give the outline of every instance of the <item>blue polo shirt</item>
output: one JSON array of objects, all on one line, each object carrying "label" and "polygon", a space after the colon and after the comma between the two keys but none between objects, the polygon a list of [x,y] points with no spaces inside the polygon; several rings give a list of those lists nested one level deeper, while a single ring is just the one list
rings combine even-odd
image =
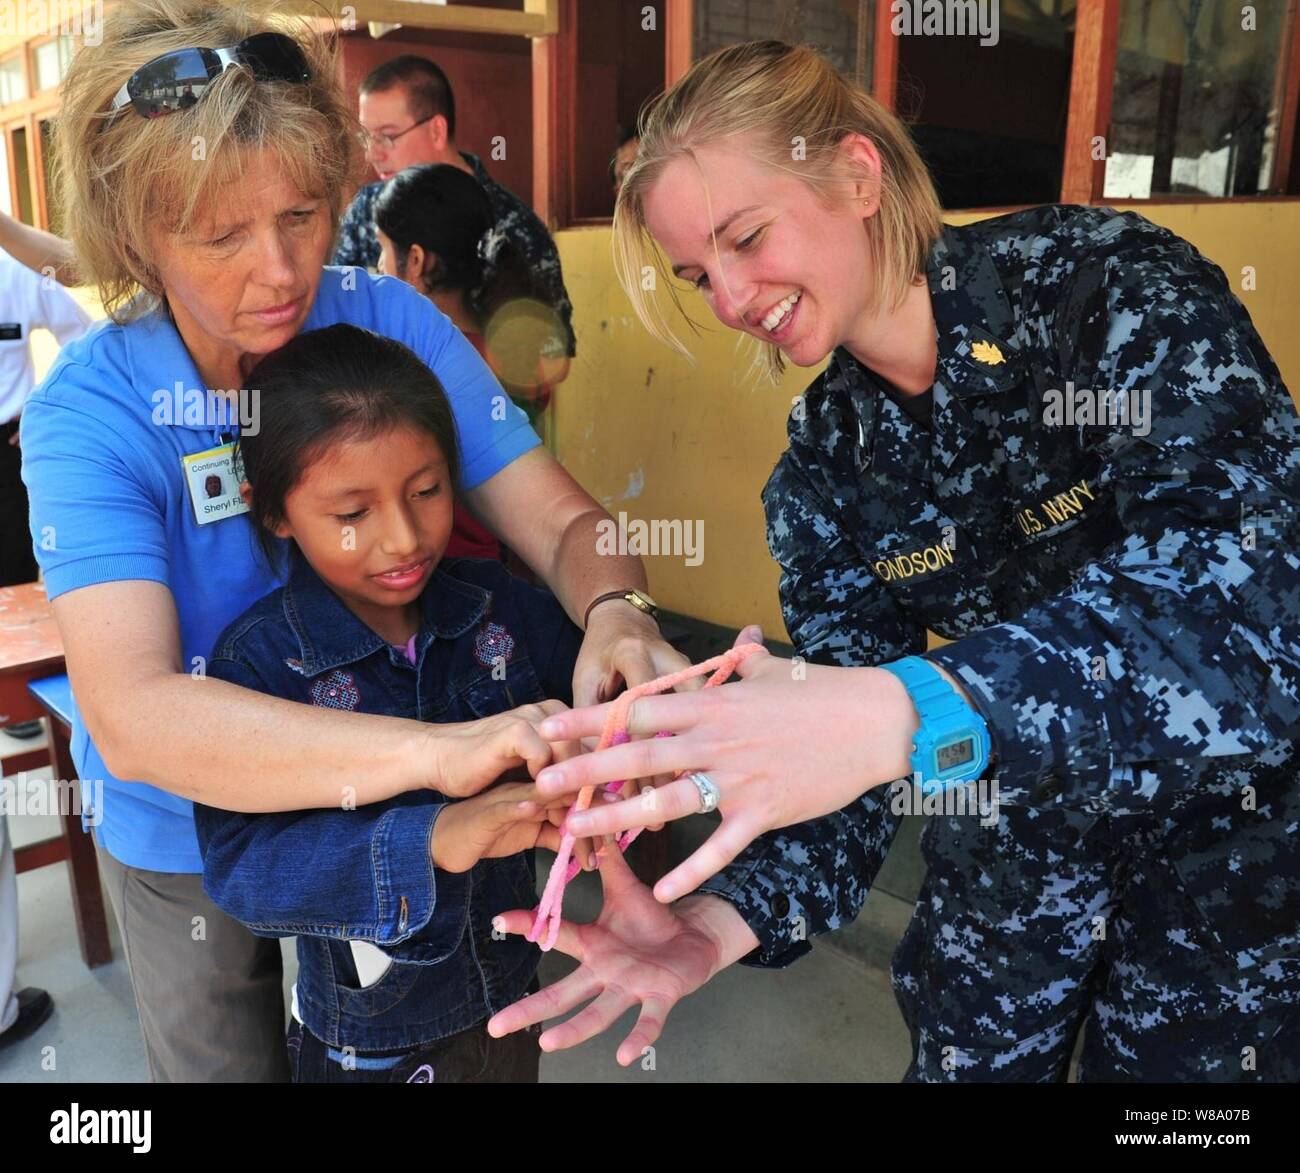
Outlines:
[{"label": "blue polo shirt", "polygon": [[[122,327],[107,320],[65,348],[24,409],[21,425],[23,476],[29,493],[32,537],[50,599],[84,586],[119,580],[149,580],[167,585],[176,604],[184,670],[204,671],[218,634],[257,600],[282,584],[258,552],[253,527],[246,513],[198,525],[181,458],[213,448],[240,429],[204,391],[204,384],[178,332],[164,314],[156,313]],[[514,407],[472,345],[428,299],[397,279],[327,266],[303,329],[347,322],[402,341],[437,374],[453,406],[460,440],[464,489],[479,485],[540,442],[521,410]],[[198,873],[203,870],[189,801],[152,786],[113,777],[74,710],[71,753],[82,780],[103,779],[100,843],[124,864],[156,871]]]}]

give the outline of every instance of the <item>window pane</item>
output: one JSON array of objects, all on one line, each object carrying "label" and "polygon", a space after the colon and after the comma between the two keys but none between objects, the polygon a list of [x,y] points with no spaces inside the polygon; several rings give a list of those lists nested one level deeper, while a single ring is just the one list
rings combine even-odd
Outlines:
[{"label": "window pane", "polygon": [[12,205],[9,181],[8,162],[8,136],[0,131],[0,210],[7,214],[12,215]]},{"label": "window pane", "polygon": [[1286,4],[1252,4],[1252,19],[1237,0],[1127,0],[1121,7],[1114,90],[1103,194],[1105,198],[1136,198],[1175,193],[1223,196],[1256,194],[1269,188],[1279,113],[1276,86]]},{"label": "window pane", "polygon": [[61,79],[62,73],[60,42],[64,37],[38,45],[33,51],[34,82],[37,90],[42,91],[56,87]]},{"label": "window pane", "polygon": [[756,40],[771,39],[810,44],[826,56],[840,71],[868,89],[871,84],[871,37],[874,24],[874,0],[694,0],[693,56],[696,60],[723,46]]},{"label": "window pane", "polygon": [[22,100],[27,96],[25,87],[21,57],[16,55],[0,63],[0,105]]},{"label": "window pane", "polygon": [[31,177],[27,153],[27,137],[25,128],[17,128],[11,132],[10,145],[14,160],[15,176],[15,193],[18,203],[17,218],[27,225],[34,225]]},{"label": "window pane", "polygon": [[946,22],[899,25],[897,105],[934,176],[944,207],[965,208],[1053,202],[1059,199],[1075,27],[1075,0],[1005,0],[984,10],[991,14],[985,29]]},{"label": "window pane", "polygon": [[63,235],[63,226],[60,201],[56,198],[52,174],[53,159],[52,124],[51,119],[44,119],[39,122],[42,164],[44,173],[47,211],[49,231],[57,235]]}]

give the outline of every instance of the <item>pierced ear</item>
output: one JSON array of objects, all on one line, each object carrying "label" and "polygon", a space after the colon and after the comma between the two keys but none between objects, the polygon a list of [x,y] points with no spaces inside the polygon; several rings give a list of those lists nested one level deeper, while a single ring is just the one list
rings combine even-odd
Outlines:
[{"label": "pierced ear", "polygon": [[854,197],[860,207],[865,207],[862,201],[868,198],[871,202],[871,209],[878,209],[882,170],[882,162],[878,148],[871,138],[858,132],[848,132],[838,143],[841,160],[856,176],[853,185]]}]

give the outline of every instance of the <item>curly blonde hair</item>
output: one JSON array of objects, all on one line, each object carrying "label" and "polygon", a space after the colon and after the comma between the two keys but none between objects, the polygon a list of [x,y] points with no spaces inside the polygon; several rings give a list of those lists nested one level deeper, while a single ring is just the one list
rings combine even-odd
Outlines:
[{"label": "curly blonde hair", "polygon": [[[336,232],[345,194],[360,174],[359,125],[339,80],[337,39],[323,34],[309,18],[275,15],[272,3],[216,4],[203,0],[121,0],[105,17],[102,41],[78,50],[61,85],[61,108],[54,127],[55,186],[80,276],[96,287],[107,314],[123,324],[153,310],[163,299],[159,274],[151,259],[150,228],[186,233],[206,211],[209,196],[244,174],[250,151],[272,151],[285,174],[305,195],[326,200]],[[167,51],[195,47],[224,48],[260,32],[280,32],[293,37],[304,53],[311,75],[305,84],[257,80],[244,68],[227,69],[190,108],[146,121],[127,106],[110,115],[110,101],[135,70]]]}]

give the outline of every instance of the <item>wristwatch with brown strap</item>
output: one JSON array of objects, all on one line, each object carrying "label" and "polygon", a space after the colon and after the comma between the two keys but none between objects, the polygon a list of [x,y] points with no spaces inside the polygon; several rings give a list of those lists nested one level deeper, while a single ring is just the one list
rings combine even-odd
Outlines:
[{"label": "wristwatch with brown strap", "polygon": [[653,619],[657,619],[659,611],[658,605],[654,601],[647,593],[636,588],[617,590],[600,595],[588,605],[584,618],[583,626],[585,630],[588,625],[591,612],[598,605],[609,600],[622,599]]}]

